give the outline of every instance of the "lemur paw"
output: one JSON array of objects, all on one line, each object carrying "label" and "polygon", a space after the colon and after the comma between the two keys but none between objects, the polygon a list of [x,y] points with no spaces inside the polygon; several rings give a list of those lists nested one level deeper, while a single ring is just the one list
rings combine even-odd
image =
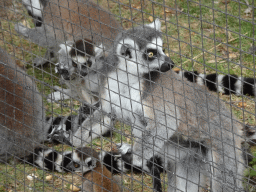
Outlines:
[{"label": "lemur paw", "polygon": [[27,26],[26,28],[23,24],[19,23],[17,24],[15,24],[15,29],[17,33],[18,31],[18,33],[23,35],[25,37],[29,37],[28,33],[27,32]]},{"label": "lemur paw", "polygon": [[119,143],[117,144],[116,144],[119,151],[122,155],[129,153],[133,152],[132,151],[131,145],[126,143]]}]

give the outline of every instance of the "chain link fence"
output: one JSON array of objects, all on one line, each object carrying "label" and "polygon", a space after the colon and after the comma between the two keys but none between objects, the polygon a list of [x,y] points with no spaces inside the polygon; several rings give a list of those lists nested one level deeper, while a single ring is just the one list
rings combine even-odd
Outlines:
[{"label": "chain link fence", "polygon": [[201,0],[197,1],[185,0],[160,0],[156,1],[138,0],[0,0],[0,155],[0,191],[171,191],[224,191],[256,191],[255,104],[255,47],[254,0]]}]

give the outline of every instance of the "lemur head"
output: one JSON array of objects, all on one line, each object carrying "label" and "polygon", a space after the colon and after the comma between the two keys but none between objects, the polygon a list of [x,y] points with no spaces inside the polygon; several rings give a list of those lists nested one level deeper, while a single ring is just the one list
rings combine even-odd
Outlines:
[{"label": "lemur head", "polygon": [[62,44],[60,45],[59,56],[59,63],[56,64],[55,71],[57,73],[59,73],[64,80],[73,80],[77,78],[81,78],[87,75],[89,71],[89,69],[95,62],[95,58],[100,56],[103,52],[103,46],[101,45],[98,47],[94,45],[93,44],[91,40],[83,39],[84,40],[79,40],[74,43],[72,42],[67,42],[66,44]]},{"label": "lemur head", "polygon": [[72,163],[71,161],[67,167],[67,168],[73,171],[74,172],[82,172],[83,174],[94,169],[94,168],[98,166],[99,160],[98,153],[93,149],[89,147],[83,147],[81,148],[77,148],[72,154]]},{"label": "lemur head", "polygon": [[125,31],[117,37],[114,49],[116,52],[115,54],[117,55],[121,64],[120,68],[133,74],[141,74],[151,72],[149,71],[159,70],[163,72],[168,71],[174,64],[171,59],[164,54],[163,49],[163,43],[161,33],[161,23],[159,19],[156,19],[154,22]]}]

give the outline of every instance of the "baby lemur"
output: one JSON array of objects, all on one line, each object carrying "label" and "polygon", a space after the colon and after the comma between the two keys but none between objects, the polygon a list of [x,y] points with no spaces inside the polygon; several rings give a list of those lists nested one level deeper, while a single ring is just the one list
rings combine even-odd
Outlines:
[{"label": "baby lemur", "polygon": [[[243,191],[242,182],[244,167],[241,145],[243,141],[242,130],[243,126],[231,113],[220,100],[207,91],[206,87],[191,83],[181,78],[173,71],[167,69],[173,64],[169,58],[164,55],[162,48],[163,44],[161,36],[161,22],[157,19],[153,23],[141,26],[122,32],[116,39],[112,53],[104,59],[100,60],[102,68],[98,71],[102,74],[99,79],[101,87],[100,94],[101,110],[96,110],[89,120],[88,118],[73,136],[70,141],[76,146],[85,145],[111,128],[110,122],[103,120],[110,115],[131,123],[132,132],[136,139],[133,146],[123,143],[119,147],[123,155],[122,158],[128,163],[151,174],[154,169],[153,165],[161,167],[167,172],[168,182],[168,191],[199,191],[210,185],[211,191]],[[160,71],[167,71],[166,74]]]},{"label": "baby lemur", "polygon": [[34,151],[34,148],[46,139],[49,126],[46,127],[42,97],[37,88],[34,79],[28,76],[25,71],[15,64],[15,63],[11,58],[4,50],[0,49],[0,124],[0,162],[7,162],[12,157],[18,158],[23,157]]},{"label": "baby lemur", "polygon": [[82,172],[83,174],[84,181],[81,187],[82,192],[83,191],[90,192],[117,192],[121,191],[119,187],[120,183],[120,178],[117,177],[119,176],[113,176],[109,170],[102,164],[97,152],[93,149],[88,147],[84,147],[80,148],[77,148],[75,152],[73,152],[72,157],[72,162],[66,167],[69,169],[75,172]]},{"label": "baby lemur", "polygon": [[121,29],[120,25],[110,13],[91,0],[22,0],[22,1],[29,13],[34,19],[37,27],[33,29],[28,28],[21,24],[16,24],[15,28],[17,32],[27,38],[31,41],[41,46],[49,48],[45,59],[36,59],[36,65],[41,65],[49,61],[57,56],[56,54],[59,49],[59,44],[69,42],[74,42],[85,38],[91,40],[98,47],[101,43],[107,50],[112,47],[114,39]]}]

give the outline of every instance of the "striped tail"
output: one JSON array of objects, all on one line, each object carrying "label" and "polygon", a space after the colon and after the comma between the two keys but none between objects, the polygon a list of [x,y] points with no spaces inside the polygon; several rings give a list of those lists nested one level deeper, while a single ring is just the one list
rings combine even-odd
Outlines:
[{"label": "striped tail", "polygon": [[223,75],[215,73],[213,74],[207,74],[209,75],[199,73],[196,71],[187,71],[181,70],[177,68],[172,69],[180,76],[187,79],[188,81],[197,83],[197,84],[201,85],[205,85],[210,91],[219,92],[227,95],[234,94],[238,95],[239,96],[244,95],[255,96],[256,94],[255,85],[256,87],[256,79],[253,78],[239,77],[235,75]]},{"label": "striped tail", "polygon": [[[86,119],[88,115],[92,114],[95,109],[99,107],[99,102],[92,107],[85,104],[78,110],[78,115],[61,116],[55,117],[47,117],[46,120],[46,128],[48,131],[48,139],[54,132],[62,130],[65,132],[71,132],[75,133],[82,124]],[[54,143],[61,143],[58,141],[54,140]]]},{"label": "striped tail", "polygon": [[29,164],[33,166],[39,167],[39,168],[52,171],[63,172],[70,172],[73,171],[66,167],[72,160],[72,151],[66,151],[63,153],[62,154],[52,149],[47,149],[39,147],[34,150],[34,153],[24,158],[24,162]]}]

